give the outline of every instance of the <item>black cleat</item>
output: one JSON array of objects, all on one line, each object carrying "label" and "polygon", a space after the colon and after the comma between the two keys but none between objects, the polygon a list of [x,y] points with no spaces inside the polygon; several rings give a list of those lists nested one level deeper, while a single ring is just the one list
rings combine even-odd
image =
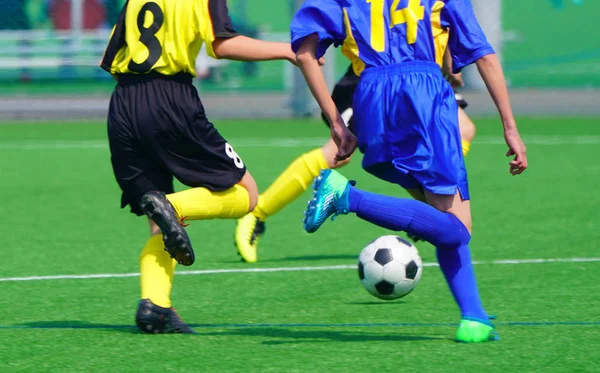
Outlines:
[{"label": "black cleat", "polygon": [[174,259],[180,264],[185,266],[189,266],[193,264],[195,260],[194,252],[188,235],[181,223],[174,208],[162,192],[148,192],[141,198],[140,203],[141,208],[148,217],[158,225],[162,232],[165,249],[170,255]]},{"label": "black cleat", "polygon": [[197,334],[194,330],[189,327],[178,315],[173,308],[164,308],[153,304],[148,298],[140,301],[136,315],[136,324],[141,332],[152,334],[165,334],[170,333],[193,334]]}]

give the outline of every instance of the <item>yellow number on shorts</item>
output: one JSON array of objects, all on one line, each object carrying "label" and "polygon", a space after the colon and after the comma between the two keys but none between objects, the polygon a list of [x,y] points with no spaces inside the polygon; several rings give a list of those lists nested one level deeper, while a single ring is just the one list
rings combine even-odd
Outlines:
[{"label": "yellow number on shorts", "polygon": [[[418,32],[418,25],[419,21],[424,19],[425,12],[424,8],[421,4],[421,0],[408,0],[408,7],[401,9],[397,9],[401,0],[394,0],[390,8],[390,29],[398,25],[405,24],[407,29],[406,34],[408,44],[412,44],[416,43]],[[383,52],[385,48],[384,8],[385,0],[367,0],[371,5],[371,45],[374,50],[378,52]]]}]

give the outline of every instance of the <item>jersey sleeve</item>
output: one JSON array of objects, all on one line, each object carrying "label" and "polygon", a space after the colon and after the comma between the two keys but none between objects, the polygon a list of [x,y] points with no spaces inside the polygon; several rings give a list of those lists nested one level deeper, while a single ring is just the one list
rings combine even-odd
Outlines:
[{"label": "jersey sleeve", "polygon": [[203,39],[206,45],[206,50],[208,55],[214,58],[217,58],[214,53],[213,46],[213,42],[218,38],[231,38],[240,34],[233,27],[228,11],[226,0],[208,0],[208,5],[207,9],[209,13],[201,12],[200,25],[204,25],[201,29]]},{"label": "jersey sleeve", "polygon": [[442,28],[450,28],[449,37],[449,45],[450,51],[453,61],[453,72],[458,73],[462,68],[475,62],[480,58],[486,55],[495,53],[491,45],[490,45],[477,20],[472,7],[470,0],[448,0],[441,12],[441,18]]},{"label": "jersey sleeve", "polygon": [[345,38],[344,22],[343,17],[343,8],[334,0],[306,0],[297,12],[294,17],[291,24],[291,42],[293,51],[296,52],[305,38],[313,34],[317,34],[319,39],[317,49],[317,58],[321,58],[325,53],[328,47],[333,43],[336,47],[342,44]]},{"label": "jersey sleeve", "polygon": [[111,32],[109,41],[101,62],[100,67],[106,71],[112,74],[114,72],[113,67],[113,63],[118,52],[122,48],[126,45],[125,38],[125,19],[128,2],[128,0],[124,5],[120,13],[116,24],[113,28]]}]

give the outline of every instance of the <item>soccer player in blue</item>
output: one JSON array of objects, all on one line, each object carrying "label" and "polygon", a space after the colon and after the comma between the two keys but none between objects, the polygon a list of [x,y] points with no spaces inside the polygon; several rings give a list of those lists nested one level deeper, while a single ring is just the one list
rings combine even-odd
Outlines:
[{"label": "soccer player in blue", "polygon": [[[475,62],[499,111],[508,148],[507,156],[514,156],[509,167],[511,175],[518,175],[527,168],[526,152],[513,116],[502,68],[478,23],[469,0],[306,0],[293,19],[291,27],[292,44],[299,65],[314,96],[331,125],[331,136],[338,146],[337,161],[349,158],[357,146],[363,154],[363,169],[381,179],[400,185],[412,192],[424,191],[427,203],[375,194],[358,189],[342,175],[329,169],[321,172],[314,184],[314,197],[309,203],[305,213],[304,228],[309,233],[315,232],[331,216],[354,213],[360,218],[382,227],[396,231],[403,231],[426,240],[435,246],[440,267],[462,314],[456,337],[456,341],[475,343],[496,339],[496,334],[480,299],[470,255],[471,217],[469,191],[458,125],[458,109],[452,88],[440,72],[445,47],[434,42],[434,34],[450,29],[448,42],[455,72]],[[342,47],[342,51],[351,59],[355,72],[362,77],[353,100],[356,137],[347,129],[329,94],[318,60],[332,44]]]}]

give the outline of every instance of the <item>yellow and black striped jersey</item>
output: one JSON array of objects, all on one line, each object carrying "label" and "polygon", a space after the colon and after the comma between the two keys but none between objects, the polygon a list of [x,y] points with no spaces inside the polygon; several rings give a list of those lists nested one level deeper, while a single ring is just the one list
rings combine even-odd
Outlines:
[{"label": "yellow and black striped jersey", "polygon": [[113,74],[146,74],[152,72],[168,75],[186,73],[195,76],[195,60],[204,42],[208,56],[214,57],[213,44],[216,38],[225,38],[237,35],[232,25],[225,0],[129,0],[125,3],[110,38],[100,67]]}]

